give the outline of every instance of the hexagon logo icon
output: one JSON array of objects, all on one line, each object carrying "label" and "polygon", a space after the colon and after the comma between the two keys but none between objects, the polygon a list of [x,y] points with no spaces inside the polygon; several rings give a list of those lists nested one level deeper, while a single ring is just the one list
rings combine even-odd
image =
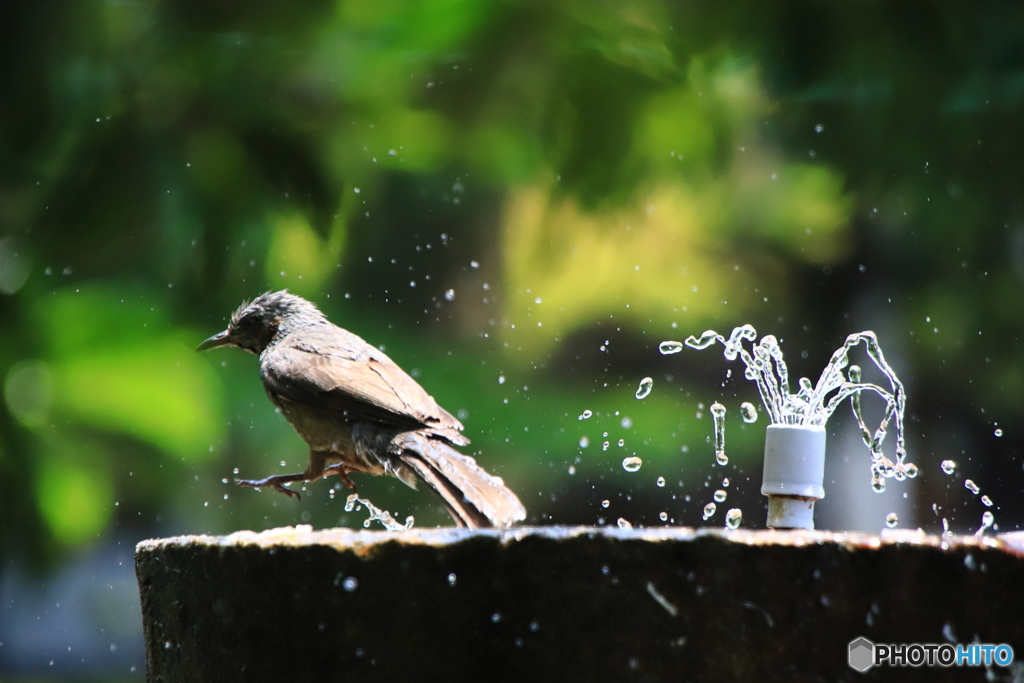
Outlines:
[{"label": "hexagon logo icon", "polygon": [[862,673],[872,667],[874,659],[874,644],[862,636],[849,643],[849,647],[848,662],[850,667]]}]

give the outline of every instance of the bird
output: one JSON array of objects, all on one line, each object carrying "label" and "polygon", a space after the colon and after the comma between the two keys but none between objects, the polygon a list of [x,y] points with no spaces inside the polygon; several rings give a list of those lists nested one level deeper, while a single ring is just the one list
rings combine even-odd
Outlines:
[{"label": "bird", "polygon": [[238,486],[269,487],[297,499],[300,494],[284,485],[296,481],[310,482],[336,473],[351,490],[356,488],[348,474],[393,475],[414,489],[421,481],[439,496],[458,527],[473,529],[510,526],[525,519],[527,510],[500,478],[485,471],[474,459],[455,449],[469,444],[462,424],[382,351],[352,333],[331,323],[315,304],[286,290],[267,292],[238,307],[225,330],[201,342],[196,351],[234,346],[259,357],[260,376],[268,397],[310,447],[305,472],[270,476],[260,480],[234,480]]}]

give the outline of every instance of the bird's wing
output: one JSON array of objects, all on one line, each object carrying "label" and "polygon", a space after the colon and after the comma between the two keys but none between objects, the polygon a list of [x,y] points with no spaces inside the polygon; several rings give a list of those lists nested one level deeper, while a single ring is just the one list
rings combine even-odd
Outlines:
[{"label": "bird's wing", "polygon": [[373,422],[404,428],[430,427],[455,434],[462,430],[461,423],[437,404],[429,394],[385,354],[351,333],[332,326],[314,331],[306,329],[300,335],[291,335],[278,343],[261,358],[261,375],[267,390],[291,401],[338,413],[344,419]]}]

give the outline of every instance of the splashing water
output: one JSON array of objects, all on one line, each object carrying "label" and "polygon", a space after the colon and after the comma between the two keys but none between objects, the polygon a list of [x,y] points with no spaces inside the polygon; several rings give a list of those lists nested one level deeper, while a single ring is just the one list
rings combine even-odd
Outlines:
[{"label": "splashing water", "polygon": [[742,402],[740,408],[741,416],[744,422],[749,424],[756,422],[758,415],[756,407],[751,402]]},{"label": "splashing water", "polygon": [[[880,493],[885,487],[885,479],[894,478],[901,480],[918,476],[918,466],[907,462],[903,423],[906,397],[903,385],[885,360],[875,334],[869,330],[849,335],[843,346],[837,349],[815,385],[807,378],[799,378],[796,394],[791,392],[788,368],[777,340],[773,335],[765,335],[758,342],[756,330],[749,324],[734,328],[728,340],[713,330],[706,331],[698,337],[690,336],[685,341],[686,346],[698,350],[705,349],[718,342],[724,346],[724,357],[731,361],[739,357],[745,365],[745,377],[756,382],[763,404],[772,424],[823,426],[841,402],[849,399],[864,442],[871,454],[872,488]],[[861,367],[849,364],[849,351],[862,342],[870,358],[889,382],[890,389],[861,380]],[[873,392],[886,402],[886,411],[877,429],[872,432],[865,423],[861,409],[861,392]],[[882,444],[891,424],[895,425],[896,463],[882,453]],[[744,342],[750,342],[751,350],[743,346]],[[719,437],[716,431],[716,454]],[[847,377],[842,373],[849,366]]]},{"label": "splashing water", "polygon": [[623,469],[628,472],[633,473],[639,470],[642,465],[642,458],[635,456],[631,456],[623,459],[622,464]]},{"label": "splashing water", "polygon": [[715,514],[717,507],[715,503],[708,503],[703,510],[703,519],[706,520],[713,516]]},{"label": "splashing water", "polygon": [[972,494],[977,495],[980,490],[978,486],[971,479],[967,479],[964,483],[965,486]]},{"label": "splashing water", "polygon": [[890,528],[895,528],[898,524],[898,515],[894,512],[890,512],[886,517],[886,525]]},{"label": "splashing water", "polygon": [[726,514],[726,527],[733,530],[738,528],[742,521],[742,511],[737,508],[732,508]]},{"label": "splashing water", "polygon": [[725,501],[727,497],[727,494],[723,489],[719,489],[714,492],[713,497],[716,503],[721,503]]},{"label": "splashing water", "polygon": [[635,394],[636,399],[642,399],[646,398],[650,394],[653,387],[653,379],[649,377],[644,377],[641,381]]},{"label": "splashing water", "polygon": [[363,522],[364,527],[369,528],[373,521],[379,521],[387,530],[394,531],[398,531],[412,529],[414,522],[414,516],[408,516],[403,525],[394,519],[390,513],[385,510],[381,510],[368,500],[361,497],[356,493],[352,493],[348,497],[344,508],[346,512],[352,512],[357,502],[365,507],[370,513],[370,517]]},{"label": "splashing water", "polygon": [[719,465],[724,466],[728,464],[728,457],[725,453],[724,442],[724,421],[726,410],[725,406],[719,403],[715,403],[709,407],[712,414],[714,425],[715,453],[716,460]]},{"label": "splashing water", "polygon": [[982,526],[975,532],[974,536],[982,536],[986,530],[992,526],[994,522],[994,516],[992,512],[986,509],[982,516]]},{"label": "splashing water", "polygon": [[952,475],[955,470],[956,466],[955,462],[947,459],[942,461],[940,466],[943,472],[948,475]]},{"label": "splashing water", "polygon": [[659,346],[660,353],[664,355],[669,355],[679,353],[683,348],[683,343],[676,341],[663,341]]}]

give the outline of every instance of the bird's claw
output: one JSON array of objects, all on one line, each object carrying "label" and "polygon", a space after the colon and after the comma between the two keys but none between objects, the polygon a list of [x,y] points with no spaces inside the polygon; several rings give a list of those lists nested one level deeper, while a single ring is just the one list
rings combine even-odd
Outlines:
[{"label": "bird's claw", "polygon": [[274,481],[276,477],[269,477],[262,480],[245,480],[235,479],[234,483],[239,486],[253,487],[255,488],[270,487],[290,497],[294,497],[297,499],[302,499],[298,492],[285,487],[280,481]]}]

